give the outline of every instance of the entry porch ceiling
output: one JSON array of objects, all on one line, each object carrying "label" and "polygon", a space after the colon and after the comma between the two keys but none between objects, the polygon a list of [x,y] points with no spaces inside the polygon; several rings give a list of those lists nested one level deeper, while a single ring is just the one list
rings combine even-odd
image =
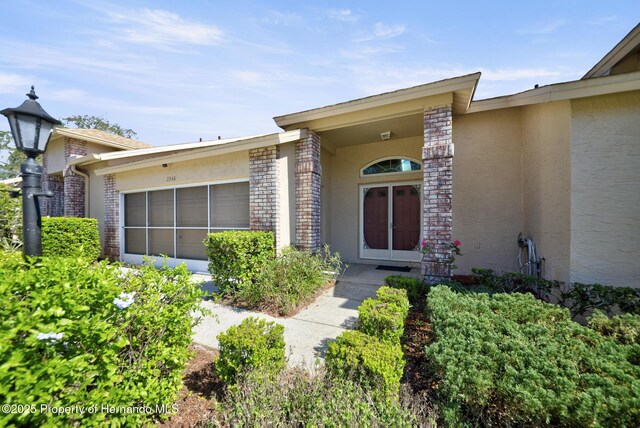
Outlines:
[{"label": "entry porch ceiling", "polygon": [[[334,154],[337,148],[348,146],[379,142],[385,144],[393,144],[394,140],[413,137],[421,137],[423,134],[423,113],[415,113],[410,115],[356,125],[319,132],[321,138],[322,146]],[[387,141],[382,140],[380,134],[387,131],[391,131],[391,138]]]}]

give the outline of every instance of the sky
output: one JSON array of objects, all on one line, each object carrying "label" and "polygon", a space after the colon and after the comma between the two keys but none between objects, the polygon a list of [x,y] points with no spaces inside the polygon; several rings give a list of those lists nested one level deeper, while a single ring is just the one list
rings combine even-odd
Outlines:
[{"label": "sky", "polygon": [[[474,100],[510,94],[541,85],[579,79],[640,21],[640,1],[444,1],[257,1],[33,0],[0,1],[0,108],[19,106],[32,83],[44,109],[53,116],[96,115],[137,131],[139,141],[160,145],[279,132],[272,117],[480,71],[482,75]],[[0,117],[0,130],[8,130],[8,123]]]}]

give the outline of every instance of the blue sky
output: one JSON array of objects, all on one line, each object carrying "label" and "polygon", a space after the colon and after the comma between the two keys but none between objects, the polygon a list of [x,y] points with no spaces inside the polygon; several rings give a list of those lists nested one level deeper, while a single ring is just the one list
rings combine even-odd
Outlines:
[{"label": "blue sky", "polygon": [[[80,114],[98,115],[138,132],[138,139],[151,144],[162,145],[225,137],[278,132],[271,117],[478,71],[483,73],[474,99],[505,95],[543,84],[579,79],[640,21],[640,1],[526,1],[464,2],[398,1],[379,2],[299,1],[131,1],[15,0],[2,2],[0,17],[0,107],[14,107],[21,103],[30,85],[34,84],[44,109],[56,117]],[[2,119],[0,129],[7,130],[9,125]]]}]

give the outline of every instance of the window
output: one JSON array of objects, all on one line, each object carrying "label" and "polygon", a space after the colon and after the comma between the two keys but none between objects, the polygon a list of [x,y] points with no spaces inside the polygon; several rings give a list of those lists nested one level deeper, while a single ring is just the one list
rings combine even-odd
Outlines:
[{"label": "window", "polygon": [[366,166],[361,171],[361,176],[366,176],[379,174],[402,173],[412,172],[421,170],[421,164],[418,162],[410,159],[402,158],[390,158],[379,160]]},{"label": "window", "polygon": [[206,252],[203,242],[209,232],[249,228],[249,182],[240,182],[131,193],[124,195],[124,246],[126,254],[151,255],[166,255],[173,258],[183,259],[206,260]]}]

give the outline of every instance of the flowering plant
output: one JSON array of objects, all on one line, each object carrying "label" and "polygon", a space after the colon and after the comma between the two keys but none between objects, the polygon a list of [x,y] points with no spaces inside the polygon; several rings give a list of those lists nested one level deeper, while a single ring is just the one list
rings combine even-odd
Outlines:
[{"label": "flowering plant", "polygon": [[438,255],[434,254],[434,250],[425,239],[420,243],[420,250],[423,254],[423,258],[428,255],[434,255],[437,263],[443,264],[447,266],[452,270],[456,269],[455,260],[456,256],[463,256],[460,249],[461,243],[459,240],[449,241],[445,241],[444,244],[449,246],[450,252],[450,256],[442,256],[438,257]]}]

